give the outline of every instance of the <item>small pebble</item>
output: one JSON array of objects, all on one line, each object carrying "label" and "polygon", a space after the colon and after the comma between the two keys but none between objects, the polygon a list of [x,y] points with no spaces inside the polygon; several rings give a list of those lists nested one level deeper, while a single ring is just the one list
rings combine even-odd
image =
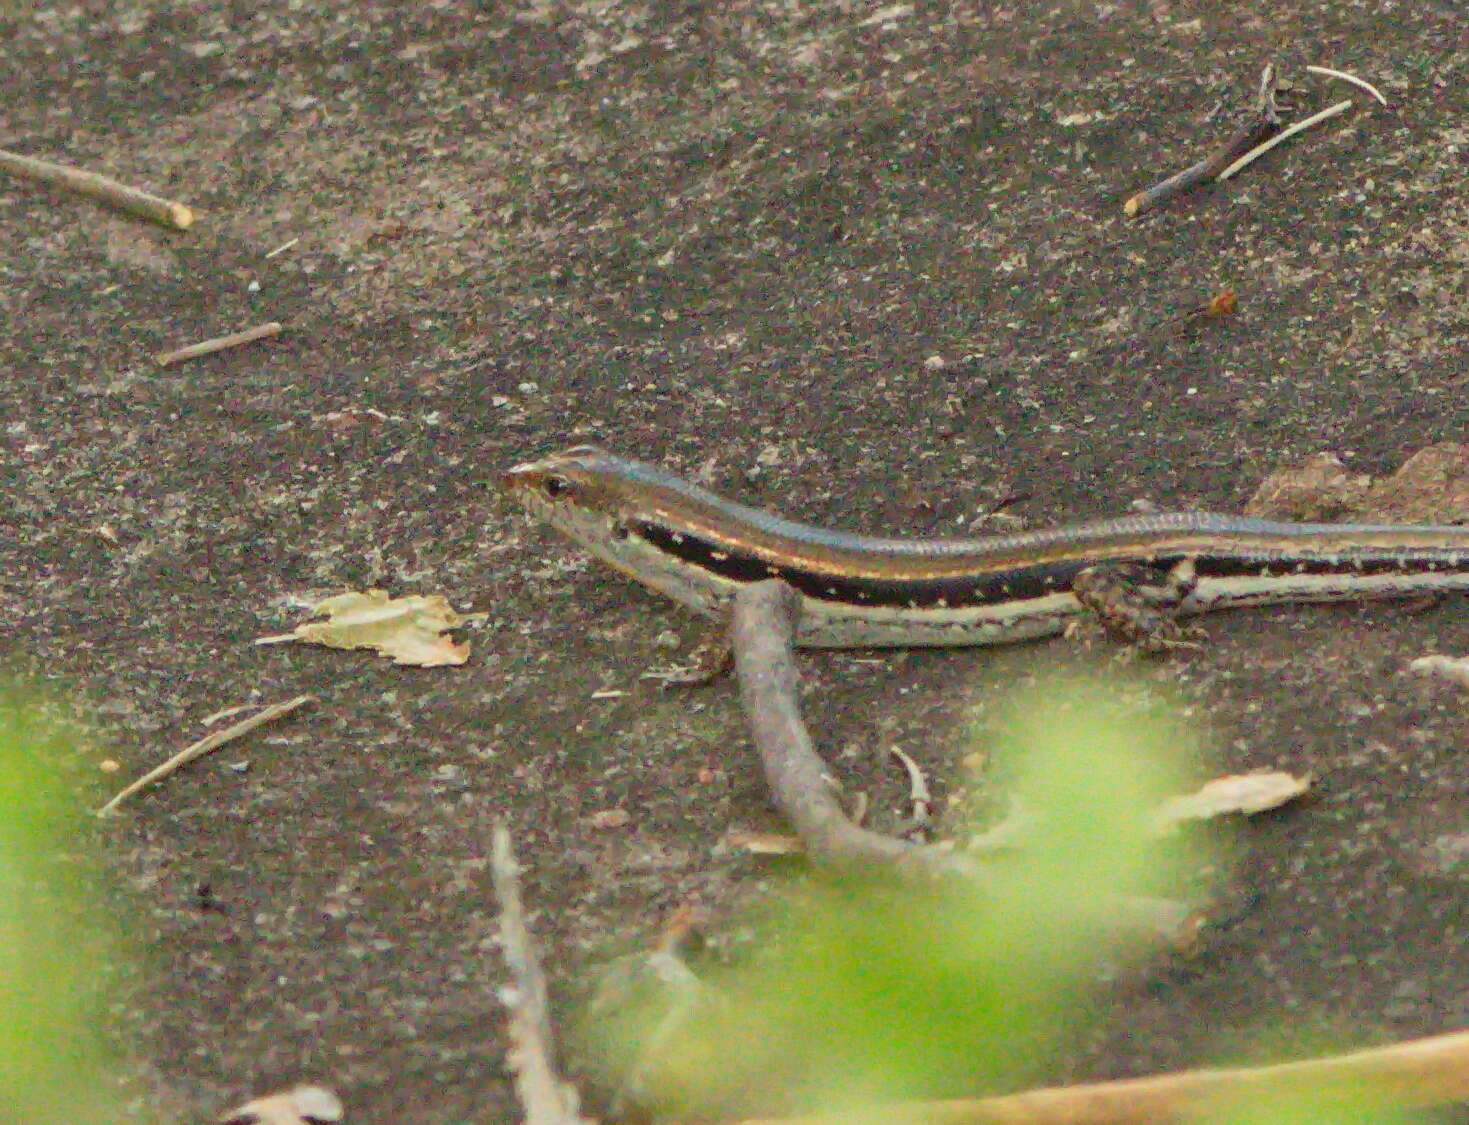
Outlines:
[{"label": "small pebble", "polygon": [[590,826],[594,829],[610,829],[624,827],[630,822],[630,815],[625,809],[611,808],[594,813],[589,819]]}]

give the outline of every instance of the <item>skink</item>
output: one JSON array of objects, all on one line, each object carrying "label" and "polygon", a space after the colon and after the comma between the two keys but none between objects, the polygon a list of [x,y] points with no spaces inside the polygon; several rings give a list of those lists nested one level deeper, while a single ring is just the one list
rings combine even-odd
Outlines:
[{"label": "skink", "polygon": [[1095,604],[1086,595],[1096,574],[1119,573],[1174,591],[1168,610],[1188,614],[1238,606],[1413,596],[1469,588],[1469,527],[1290,523],[1195,512],[1139,515],[1037,531],[969,539],[893,539],[844,533],[801,524],[720,497],[652,466],[585,446],[509,469],[501,484],[520,504],[626,575],[708,616],[721,616],[738,587],[775,576],[793,585],[804,601],[797,642],[808,647],[902,647],[1000,644],[1052,635]]}]

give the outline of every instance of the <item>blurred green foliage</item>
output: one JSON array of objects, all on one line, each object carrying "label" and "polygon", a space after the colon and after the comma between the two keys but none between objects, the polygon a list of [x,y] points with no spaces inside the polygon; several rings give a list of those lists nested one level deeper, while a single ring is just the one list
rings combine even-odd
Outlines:
[{"label": "blurred green foliage", "polygon": [[[1050,683],[1012,699],[989,750],[1031,825],[1018,849],[986,863],[984,880],[916,886],[878,878],[855,882],[812,877],[773,896],[753,923],[759,937],[754,954],[707,990],[708,999],[671,1035],[665,1017],[638,1078],[644,1097],[670,1114],[846,1108],[901,1098],[968,1095],[1023,1085],[1039,1072],[1047,1053],[1087,1014],[1089,996],[1103,966],[1137,944],[1140,930],[1122,920],[1139,898],[1172,890],[1180,857],[1176,848],[1165,853],[1147,831],[1147,810],[1182,788],[1179,768],[1194,760],[1186,724],[1150,690],[1114,683]],[[627,1060],[653,1033],[658,1013],[634,1013],[619,1020],[599,1012],[590,1032],[609,1060]]]},{"label": "blurred green foliage", "polygon": [[116,904],[107,894],[94,851],[95,828],[71,770],[77,756],[77,738],[62,725],[49,719],[41,701],[9,688],[0,688],[0,1108],[0,1120],[38,1125],[115,1120],[119,1112],[118,1067],[105,1042],[105,994],[122,960]]},{"label": "blurred green foliage", "polygon": [[[898,1102],[1025,1089],[1042,1079],[1052,1058],[1088,1019],[1093,988],[1119,958],[1156,952],[1157,936],[1136,925],[1150,896],[1167,896],[1218,859],[1193,843],[1161,842],[1149,832],[1150,812],[1162,799],[1185,790],[1182,774],[1196,759],[1195,735],[1180,709],[1161,703],[1155,688],[1119,681],[1056,681],[1015,696],[979,740],[1030,824],[1015,851],[987,860],[981,880],[913,885],[880,878],[839,881],[813,874],[772,895],[750,921],[754,950],[732,969],[705,974],[701,984],[657,953],[646,962],[660,967],[658,987],[642,988],[643,1003],[593,1007],[580,1034],[620,1093],[669,1120],[833,1111],[845,1122],[907,1120]],[[1335,1087],[1280,1094],[1242,1089],[1239,1101],[1201,1107],[1194,1120],[1219,1125],[1391,1125],[1422,1119],[1386,1104],[1376,1092]]]},{"label": "blurred green foliage", "polygon": [[1213,1112],[1205,1108],[1194,1120],[1214,1125],[1406,1125],[1424,1120],[1424,1115],[1387,1104],[1380,1094],[1365,1087],[1357,1089],[1335,1086],[1331,1088],[1303,1088],[1286,1094],[1237,1102]]}]

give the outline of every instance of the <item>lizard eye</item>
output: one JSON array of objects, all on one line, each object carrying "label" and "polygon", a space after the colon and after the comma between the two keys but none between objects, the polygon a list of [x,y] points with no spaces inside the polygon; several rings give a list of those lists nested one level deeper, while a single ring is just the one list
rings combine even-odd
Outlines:
[{"label": "lizard eye", "polygon": [[572,486],[566,478],[554,475],[546,475],[541,483],[541,488],[547,499],[555,501],[563,498],[572,490]]}]

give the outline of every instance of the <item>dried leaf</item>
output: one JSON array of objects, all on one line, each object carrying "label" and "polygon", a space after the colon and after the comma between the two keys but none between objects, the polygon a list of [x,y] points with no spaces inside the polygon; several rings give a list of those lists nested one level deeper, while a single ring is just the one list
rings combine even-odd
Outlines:
[{"label": "dried leaf", "polygon": [[1311,776],[1300,777],[1281,771],[1261,771],[1253,773],[1227,776],[1210,781],[1194,793],[1166,800],[1153,814],[1153,829],[1160,834],[1170,831],[1183,821],[1193,819],[1206,819],[1227,814],[1250,815],[1280,806],[1304,794],[1310,788]]},{"label": "dried leaf", "polygon": [[1363,515],[1373,522],[1450,524],[1469,521],[1469,444],[1443,442],[1421,448],[1407,459],[1394,474],[1375,483],[1363,509]]},{"label": "dried leaf", "polygon": [[725,845],[732,849],[746,852],[755,855],[795,855],[804,854],[805,844],[798,836],[770,833],[763,833],[741,830],[731,830],[724,838]]},{"label": "dried leaf", "polygon": [[333,1091],[324,1087],[305,1085],[252,1100],[230,1111],[221,1120],[221,1125],[315,1125],[342,1121],[343,1107],[341,1101]]},{"label": "dried leaf", "polygon": [[1318,522],[1348,520],[1356,522],[1426,524],[1462,523],[1469,519],[1469,445],[1447,442],[1425,447],[1412,455],[1392,476],[1375,481],[1368,475],[1349,473],[1335,456],[1325,452],[1273,473],[1261,485],[1244,510],[1250,516]]},{"label": "dried leaf", "polygon": [[1410,671],[1421,674],[1430,675],[1450,681],[1462,687],[1469,688],[1469,659],[1451,657],[1439,654],[1432,654],[1412,660],[1408,666]]},{"label": "dried leaf", "polygon": [[471,646],[454,642],[444,631],[463,625],[475,617],[457,614],[442,595],[390,597],[386,591],[374,589],[363,592],[349,592],[326,599],[313,608],[313,615],[327,614],[327,621],[303,624],[289,634],[258,638],[256,644],[272,644],[299,641],[343,649],[369,649],[391,657],[396,664],[429,667],[465,664]]}]

